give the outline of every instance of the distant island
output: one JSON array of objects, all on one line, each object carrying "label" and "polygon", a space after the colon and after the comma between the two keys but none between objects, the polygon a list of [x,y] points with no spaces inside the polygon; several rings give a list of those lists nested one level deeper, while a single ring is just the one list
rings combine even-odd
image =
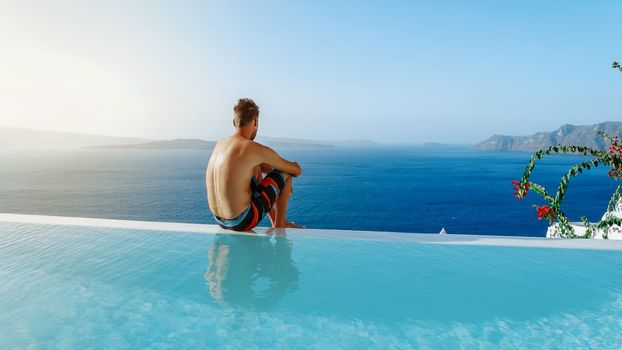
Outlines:
[{"label": "distant island", "polygon": [[[217,142],[198,139],[149,140],[138,138],[109,136],[57,131],[46,131],[17,128],[0,127],[0,148],[19,147],[37,148],[48,147],[107,149],[122,149],[127,150],[131,149],[144,150],[195,150],[212,149]],[[374,141],[364,140],[354,140],[320,141],[290,138],[258,137],[257,141],[274,148],[291,148],[304,149],[329,148],[337,146],[349,146],[356,147],[377,145]]]},{"label": "distant island", "polygon": [[576,125],[566,124],[554,131],[548,132],[538,132],[529,136],[517,136],[495,135],[486,140],[475,145],[471,148],[478,150],[499,151],[526,151],[533,152],[551,146],[559,144],[570,144],[586,146],[599,149],[604,150],[606,146],[604,139],[597,134],[597,131],[603,131],[612,136],[618,136],[622,137],[622,122],[617,122],[610,121],[592,125],[584,125],[580,126]]},{"label": "distant island", "polygon": [[[290,138],[258,137],[257,141],[270,147],[277,148],[294,148],[298,149],[319,148],[331,148],[337,146],[349,146],[353,147],[370,146],[378,144],[368,140],[352,140],[330,141],[320,141]],[[197,139],[173,139],[175,140],[152,141],[134,144],[101,145],[88,147],[90,148],[105,149],[144,149],[159,150],[170,149],[168,150],[191,149],[197,150],[206,149],[212,149],[216,142]]]},{"label": "distant island", "polygon": [[11,147],[64,147],[68,148],[85,147],[106,144],[132,144],[143,143],[149,140],[130,137],[120,137],[59,131],[46,131],[20,128],[0,127],[0,144],[6,148]]},{"label": "distant island", "polygon": [[168,149],[168,150],[191,149],[199,150],[204,149],[209,149],[214,148],[215,142],[207,141],[199,139],[173,139],[175,140],[153,141],[135,144],[132,144],[100,145],[87,147],[89,148],[100,149],[134,149],[157,150],[163,150]]},{"label": "distant island", "polygon": [[[92,146],[88,148],[105,149],[133,149],[156,150],[180,150],[182,149],[193,150],[212,149],[216,143],[215,141],[209,141],[198,139],[176,139],[172,140],[154,141],[136,144],[106,145]],[[319,148],[334,147],[330,144],[324,144],[313,141],[305,140],[290,139],[268,138],[265,137],[258,141],[271,147],[292,148]]]},{"label": "distant island", "polygon": [[279,148],[328,148],[336,146],[333,143],[320,141],[307,140],[301,139],[285,138],[263,137],[258,137],[257,141],[270,147]]},{"label": "distant island", "polygon": [[435,142],[424,142],[423,145],[423,147],[430,148],[437,148],[448,147],[448,145],[443,143]]}]

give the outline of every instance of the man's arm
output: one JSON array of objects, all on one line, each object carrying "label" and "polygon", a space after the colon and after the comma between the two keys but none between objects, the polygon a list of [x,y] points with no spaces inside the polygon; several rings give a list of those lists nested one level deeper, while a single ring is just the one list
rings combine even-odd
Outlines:
[{"label": "man's arm", "polygon": [[274,168],[283,172],[291,175],[295,177],[300,176],[302,172],[302,168],[297,164],[299,163],[286,160],[279,156],[275,151],[270,148],[263,145],[257,143],[259,155],[261,160],[261,163],[265,163]]}]

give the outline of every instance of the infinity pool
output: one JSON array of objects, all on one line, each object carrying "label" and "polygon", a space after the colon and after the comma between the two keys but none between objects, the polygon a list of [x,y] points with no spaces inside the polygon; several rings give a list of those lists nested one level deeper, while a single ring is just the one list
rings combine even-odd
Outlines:
[{"label": "infinity pool", "polygon": [[0,215],[0,349],[25,348],[126,348],[321,349],[622,349],[622,242],[564,241],[541,239],[333,231],[273,231],[261,228],[256,235],[229,234],[211,225],[134,224],[107,220],[63,219]]}]

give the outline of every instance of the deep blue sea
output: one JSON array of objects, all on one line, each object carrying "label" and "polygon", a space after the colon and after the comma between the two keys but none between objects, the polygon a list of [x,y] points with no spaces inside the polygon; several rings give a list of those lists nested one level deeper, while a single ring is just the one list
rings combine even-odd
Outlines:
[{"label": "deep blue sea", "polygon": [[[548,222],[538,221],[533,204],[545,204],[537,194],[531,192],[524,201],[517,201],[512,195],[512,180],[519,179],[530,157],[526,152],[482,152],[459,147],[431,148],[408,146],[377,146],[366,148],[287,149],[278,150],[284,157],[300,162],[304,174],[294,181],[294,194],[289,207],[289,219],[312,228],[438,233],[443,227],[450,233],[501,235],[544,236]],[[180,151],[75,149],[71,150],[32,150],[0,149],[0,212],[139,220],[202,223],[215,223],[207,207],[204,173],[211,151],[187,150]],[[572,179],[563,209],[573,221],[584,215],[593,220],[598,220],[605,210],[609,199],[618,184],[606,176],[607,169],[599,168]],[[571,165],[585,158],[578,156],[553,156],[537,164],[532,180],[541,183],[554,193],[561,177]],[[266,218],[260,225],[270,225]]]}]

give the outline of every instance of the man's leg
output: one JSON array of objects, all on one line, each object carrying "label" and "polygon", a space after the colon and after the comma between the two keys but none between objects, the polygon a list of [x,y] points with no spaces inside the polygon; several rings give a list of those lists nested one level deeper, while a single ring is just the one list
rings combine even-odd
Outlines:
[{"label": "man's leg", "polygon": [[305,228],[302,226],[298,225],[293,222],[287,222],[286,217],[287,209],[289,200],[292,194],[292,177],[288,174],[283,174],[286,181],[276,203],[275,217],[273,223],[273,227],[278,228]]},{"label": "man's leg", "polygon": [[[272,207],[268,213],[268,214],[272,227],[276,227],[276,211],[274,206],[273,209]],[[256,166],[254,170],[254,175],[257,181],[260,182],[263,180],[263,174],[261,166]]]}]

